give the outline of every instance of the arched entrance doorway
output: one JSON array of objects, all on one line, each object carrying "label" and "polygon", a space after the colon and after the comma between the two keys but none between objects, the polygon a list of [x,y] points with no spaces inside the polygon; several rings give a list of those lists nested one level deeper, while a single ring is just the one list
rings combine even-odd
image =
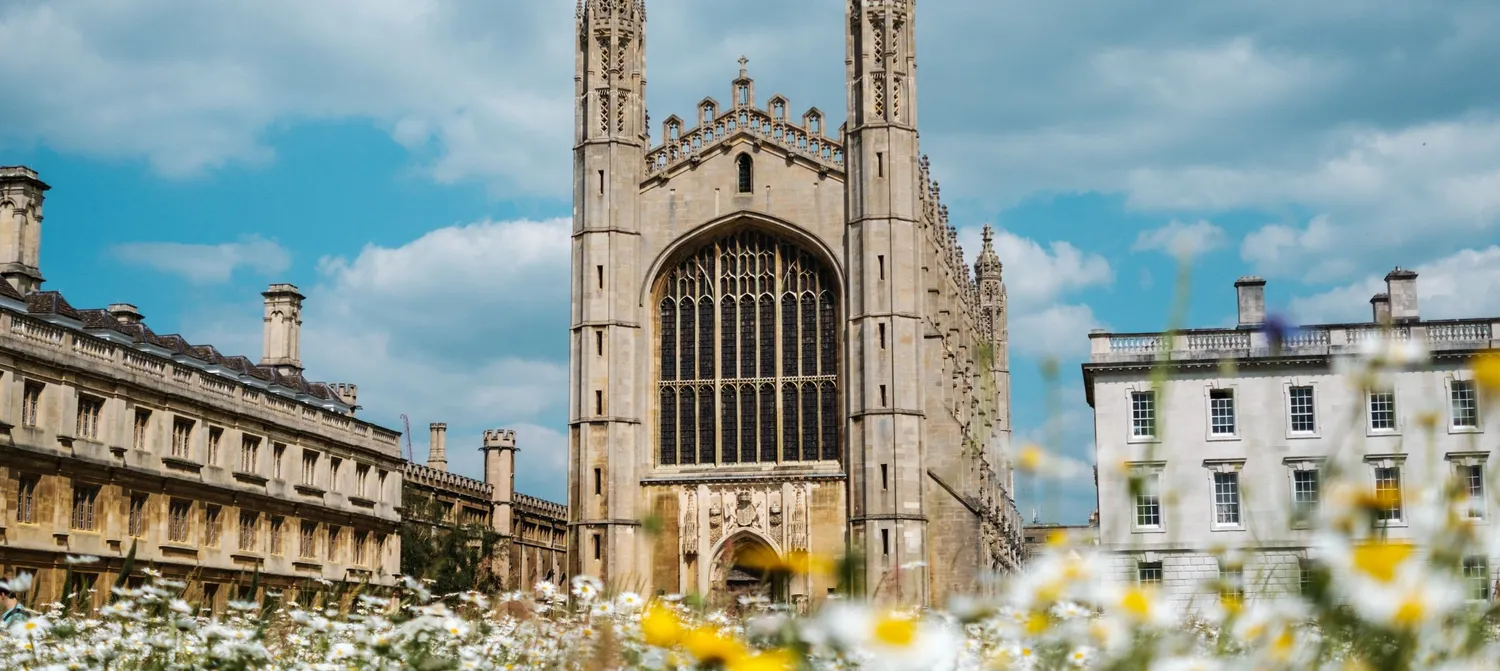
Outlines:
[{"label": "arched entrance doorway", "polygon": [[740,533],[726,540],[718,552],[712,567],[709,590],[711,603],[714,607],[732,611],[739,610],[739,598],[749,596],[763,596],[769,598],[773,596],[772,586],[768,580],[767,569],[778,555],[768,542],[753,533]]}]

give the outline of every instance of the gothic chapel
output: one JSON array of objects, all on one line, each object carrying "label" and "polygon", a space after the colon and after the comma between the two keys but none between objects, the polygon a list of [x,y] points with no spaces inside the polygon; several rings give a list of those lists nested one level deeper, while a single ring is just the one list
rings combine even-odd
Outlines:
[{"label": "gothic chapel", "polygon": [[[849,0],[847,11],[847,120],[834,130],[816,107],[793,118],[791,102],[778,94],[760,100],[743,58],[727,99],[703,98],[688,119],[670,115],[652,138],[645,106],[645,0],[580,0],[577,16],[576,119],[570,378],[570,574],[587,574],[649,593],[705,593],[723,599],[760,584],[757,566],[743,561],[753,551],[863,557],[852,590],[905,603],[939,603],[952,593],[977,592],[984,572],[1011,570],[1018,562],[1022,536],[1004,449],[1011,437],[1005,291],[989,232],[971,275],[918,145],[914,0]],[[833,577],[802,576],[789,589],[797,604],[825,597],[837,586]]]}]

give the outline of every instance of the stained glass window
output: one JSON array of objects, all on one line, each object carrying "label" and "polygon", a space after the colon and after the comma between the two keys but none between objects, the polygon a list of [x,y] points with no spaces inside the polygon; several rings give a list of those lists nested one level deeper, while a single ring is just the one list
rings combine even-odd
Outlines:
[{"label": "stained glass window", "polygon": [[661,282],[657,317],[659,344],[658,452],[663,465],[833,460],[840,459],[837,379],[839,326],[837,305],[831,274],[821,263],[795,245],[764,233],[746,230],[719,237],[667,271]]}]

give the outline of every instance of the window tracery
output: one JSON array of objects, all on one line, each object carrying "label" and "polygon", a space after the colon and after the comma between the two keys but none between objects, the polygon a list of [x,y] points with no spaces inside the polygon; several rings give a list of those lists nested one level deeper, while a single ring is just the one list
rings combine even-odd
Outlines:
[{"label": "window tracery", "polygon": [[838,328],[833,281],[826,266],[790,242],[749,229],[716,239],[665,273],[658,306],[659,394],[658,456],[662,465],[703,465],[839,460],[839,409],[836,369]]}]

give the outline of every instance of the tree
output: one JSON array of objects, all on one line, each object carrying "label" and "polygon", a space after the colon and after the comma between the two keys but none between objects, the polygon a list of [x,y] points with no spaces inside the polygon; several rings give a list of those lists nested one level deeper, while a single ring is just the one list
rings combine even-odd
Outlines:
[{"label": "tree", "polygon": [[439,594],[470,590],[488,593],[499,591],[503,586],[503,577],[497,574],[494,559],[507,549],[498,533],[481,524],[461,524],[454,520],[443,519],[440,508],[430,495],[408,486],[403,494],[404,513],[401,528],[401,570],[407,575],[426,580],[434,580],[429,589]]}]

